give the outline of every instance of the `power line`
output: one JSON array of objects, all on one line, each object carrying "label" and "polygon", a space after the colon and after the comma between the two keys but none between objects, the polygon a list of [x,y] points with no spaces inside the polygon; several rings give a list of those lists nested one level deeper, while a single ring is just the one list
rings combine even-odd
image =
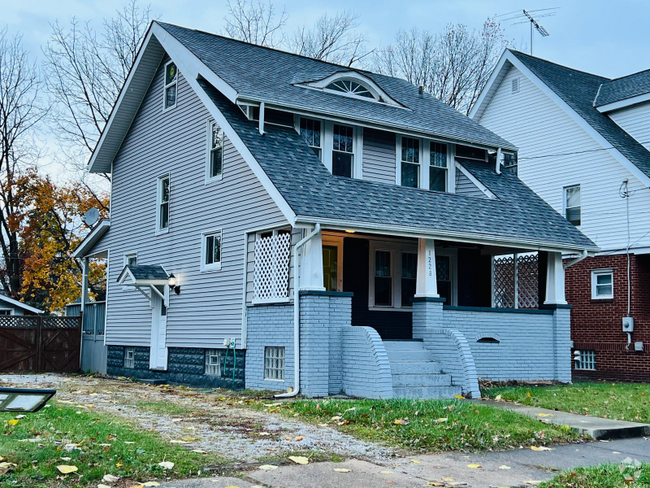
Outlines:
[{"label": "power line", "polygon": [[[519,157],[518,160],[527,160],[540,159],[549,157],[566,156],[577,155],[609,150],[615,149],[617,150],[621,150],[623,146],[610,146],[608,147],[577,151],[568,152],[562,153],[555,153],[545,154],[533,156],[523,157]],[[640,145],[650,144],[650,141],[645,141],[643,142],[639,141]]]}]

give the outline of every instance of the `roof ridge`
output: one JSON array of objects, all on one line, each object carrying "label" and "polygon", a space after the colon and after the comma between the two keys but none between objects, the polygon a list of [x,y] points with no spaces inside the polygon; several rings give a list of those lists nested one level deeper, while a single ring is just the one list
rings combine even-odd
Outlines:
[{"label": "roof ridge", "polygon": [[625,75],[619,77],[613,78],[610,81],[612,82],[621,80],[625,78],[627,78],[641,74],[646,72],[650,72],[650,68],[642,70],[636,72]]},{"label": "roof ridge", "polygon": [[570,67],[547,59],[536,56],[531,55],[512,48],[506,48],[511,52],[516,55],[522,55],[529,58],[544,62],[550,64],[572,71],[580,73],[599,78],[608,82],[613,80],[604,76]]}]

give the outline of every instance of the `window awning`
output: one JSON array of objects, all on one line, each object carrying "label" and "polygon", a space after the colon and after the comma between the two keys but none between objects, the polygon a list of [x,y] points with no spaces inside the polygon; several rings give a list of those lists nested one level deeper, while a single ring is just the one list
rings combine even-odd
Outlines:
[{"label": "window awning", "polygon": [[167,285],[169,282],[170,274],[160,265],[125,265],[125,266],[118,277],[117,282],[122,285],[139,287],[162,286]]}]

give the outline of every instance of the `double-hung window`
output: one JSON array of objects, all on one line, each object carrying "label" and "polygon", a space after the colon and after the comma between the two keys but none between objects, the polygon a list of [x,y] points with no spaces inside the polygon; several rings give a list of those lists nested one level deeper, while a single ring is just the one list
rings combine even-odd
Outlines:
[{"label": "double-hung window", "polygon": [[416,290],[417,266],[417,253],[402,252],[401,273],[401,307],[411,307]]},{"label": "double-hung window", "polygon": [[580,185],[572,185],[564,188],[564,210],[566,219],[575,226],[581,226],[581,190]]},{"label": "double-hung window", "polygon": [[389,250],[384,250],[376,249],[374,259],[374,306],[381,306],[390,307],[393,305],[392,276],[392,252]]},{"label": "double-hung window", "polygon": [[592,270],[591,275],[591,291],[592,299],[614,299],[613,288],[613,270],[609,269],[600,269],[598,270]]},{"label": "double-hung window", "polygon": [[319,159],[322,159],[321,122],[317,120],[302,118],[300,120],[300,134]]},{"label": "double-hung window", "polygon": [[429,179],[429,189],[431,190],[444,192],[447,191],[447,174],[448,170],[447,149],[447,145],[442,143],[432,142],[430,144],[430,156]]},{"label": "double-hung window", "polygon": [[417,272],[417,254],[416,249],[413,245],[400,242],[385,242],[372,240],[370,244],[369,296],[368,305],[370,309],[375,308],[379,309],[398,310],[411,308],[416,290]]},{"label": "double-hung window", "polygon": [[169,228],[170,208],[169,209],[170,201],[170,193],[171,189],[170,184],[170,174],[166,174],[159,177],[157,183],[157,220],[156,231],[160,233],[163,232],[167,232]]},{"label": "double-hung window", "polygon": [[176,65],[171,61],[165,64],[164,83],[164,110],[166,110],[175,107],[177,102],[177,85],[178,71]]},{"label": "double-hung window", "polygon": [[207,173],[208,180],[217,180],[222,178],[224,154],[224,135],[222,130],[215,121],[211,121],[209,125],[208,166]]},{"label": "double-hung window", "polygon": [[354,129],[348,126],[333,124],[333,131],[332,169],[332,174],[336,176],[352,177],[354,164]]},{"label": "double-hung window", "polygon": [[215,231],[212,231],[203,233],[203,237],[202,270],[206,270],[221,269],[222,241],[222,233],[219,229]]},{"label": "double-hung window", "polygon": [[420,166],[420,143],[419,139],[410,138],[406,137],[402,137],[401,142],[401,185],[404,186],[416,188],[420,186],[419,182]]}]

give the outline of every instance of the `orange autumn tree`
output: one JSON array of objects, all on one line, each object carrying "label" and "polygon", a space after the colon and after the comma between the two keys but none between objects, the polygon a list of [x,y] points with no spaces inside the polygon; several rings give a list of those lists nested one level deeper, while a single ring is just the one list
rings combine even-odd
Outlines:
[{"label": "orange autumn tree", "polygon": [[[80,217],[90,208],[104,209],[108,207],[108,196],[95,194],[80,182],[57,185],[48,177],[39,175],[37,168],[30,167],[16,179],[17,196],[21,204],[13,219],[12,225],[16,225],[19,239],[21,270],[21,284],[19,294],[21,301],[50,312],[62,311],[64,306],[81,298],[81,265],[70,256],[90,229]],[[105,292],[105,261],[91,261],[89,278],[89,294],[95,299],[103,299]]]}]

